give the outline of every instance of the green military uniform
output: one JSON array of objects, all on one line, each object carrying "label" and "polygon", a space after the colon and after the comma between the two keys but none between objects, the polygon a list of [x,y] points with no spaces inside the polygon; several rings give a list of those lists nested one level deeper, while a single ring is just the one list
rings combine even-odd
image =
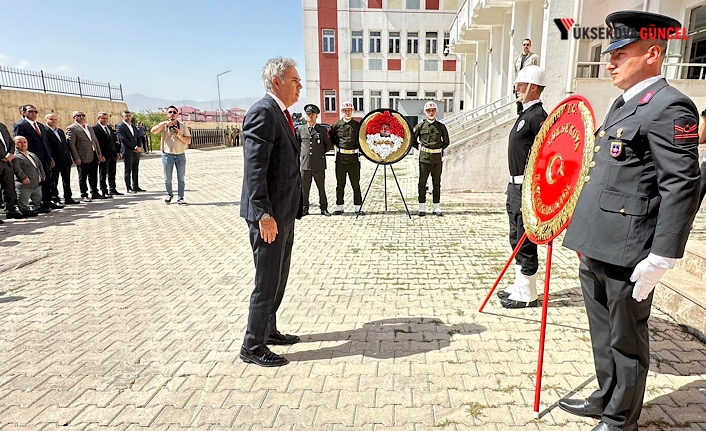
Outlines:
[{"label": "green military uniform", "polygon": [[440,185],[442,169],[442,160],[443,150],[449,146],[449,136],[446,126],[438,121],[430,121],[426,119],[413,128],[414,137],[413,147],[420,149],[419,164],[418,203],[426,203],[426,185],[429,175],[431,174],[433,186],[433,203],[437,205],[440,201]]},{"label": "green military uniform", "polygon": [[336,148],[336,153],[335,170],[337,183],[336,192],[336,205],[344,205],[344,190],[346,182],[346,174],[350,179],[354,197],[354,205],[358,206],[362,205],[362,196],[360,186],[360,170],[359,151],[360,147],[357,134],[359,122],[352,119],[347,122],[342,119],[333,124],[331,128],[331,137],[333,144]]}]

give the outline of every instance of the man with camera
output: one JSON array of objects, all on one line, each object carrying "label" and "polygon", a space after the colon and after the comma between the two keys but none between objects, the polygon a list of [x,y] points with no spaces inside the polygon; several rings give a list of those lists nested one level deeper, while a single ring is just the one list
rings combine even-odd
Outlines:
[{"label": "man with camera", "polygon": [[177,192],[178,198],[177,203],[181,205],[188,205],[184,199],[185,181],[184,182],[186,160],[185,155],[185,151],[191,142],[191,136],[188,127],[184,124],[179,122],[177,118],[179,111],[174,105],[167,108],[167,114],[168,120],[159,123],[151,129],[151,133],[161,133],[161,142],[160,149],[162,153],[162,162],[164,174],[165,186],[167,195],[164,200],[166,204],[170,204],[173,198],[172,177],[174,168],[176,165],[178,191]]}]

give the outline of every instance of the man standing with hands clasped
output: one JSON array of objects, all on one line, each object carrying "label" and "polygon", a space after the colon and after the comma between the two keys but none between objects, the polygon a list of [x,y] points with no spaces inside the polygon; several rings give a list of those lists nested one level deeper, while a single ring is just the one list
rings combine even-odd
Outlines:
[{"label": "man standing with hands clasped", "polygon": [[414,127],[413,132],[414,137],[412,145],[420,150],[419,159],[419,175],[418,188],[419,216],[426,216],[426,185],[431,174],[433,189],[432,194],[433,206],[433,215],[443,216],[440,206],[442,163],[443,152],[450,144],[449,135],[446,126],[436,120],[437,106],[435,102],[431,101],[425,104],[426,119]]},{"label": "man standing with hands clasped", "polygon": [[615,86],[625,91],[613,104],[596,136],[594,162],[579,199],[562,245],[581,253],[579,274],[590,330],[598,387],[587,399],[561,399],[558,406],[572,414],[600,419],[594,431],[636,430],[641,410],[650,360],[648,322],[655,287],[664,273],[683,255],[699,197],[698,134],[698,113],[693,101],[667,83],[661,73],[668,40],[640,39],[640,31],[649,27],[650,32],[681,28],[680,22],[672,18],[648,12],[620,11],[606,16],[606,23],[614,31],[605,53],[611,53],[607,68]]},{"label": "man standing with hands clasped", "polygon": [[243,361],[265,367],[278,367],[288,364],[287,359],[269,350],[268,345],[290,345],[300,341],[299,336],[281,333],[277,326],[276,313],[282,301],[288,278],[294,235],[295,220],[302,217],[302,186],[299,161],[300,147],[288,108],[297,102],[302,85],[293,59],[277,57],[269,60],[263,69],[262,77],[267,94],[249,109],[243,123],[243,148],[244,170],[240,214],[247,222],[255,267],[254,288],[251,296],[247,326],[240,353],[240,357]]},{"label": "man standing with hands clasped", "polygon": [[168,120],[155,125],[151,130],[151,134],[161,133],[161,142],[162,162],[164,175],[165,187],[167,195],[164,200],[166,204],[170,204],[173,197],[172,176],[175,165],[177,174],[178,198],[177,203],[180,205],[188,205],[184,198],[185,188],[185,168],[186,162],[185,151],[191,142],[191,136],[188,127],[184,124],[179,122],[177,117],[179,112],[175,106],[169,106],[167,109]]}]

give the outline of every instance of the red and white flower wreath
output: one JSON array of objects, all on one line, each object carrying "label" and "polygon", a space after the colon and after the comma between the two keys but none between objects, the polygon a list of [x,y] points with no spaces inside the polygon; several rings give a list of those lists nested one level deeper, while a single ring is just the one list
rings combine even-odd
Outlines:
[{"label": "red and white flower wreath", "polygon": [[384,160],[391,154],[398,150],[402,145],[405,133],[403,125],[388,111],[383,111],[368,122],[366,130],[366,140],[369,147]]}]

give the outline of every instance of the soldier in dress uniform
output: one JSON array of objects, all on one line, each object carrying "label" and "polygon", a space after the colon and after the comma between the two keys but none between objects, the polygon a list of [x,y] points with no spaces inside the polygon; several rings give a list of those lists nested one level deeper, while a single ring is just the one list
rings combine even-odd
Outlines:
[{"label": "soldier in dress uniform", "polygon": [[333,215],[339,215],[343,214],[344,196],[344,191],[346,183],[346,175],[350,179],[354,197],[354,212],[359,215],[364,215],[362,208],[362,196],[360,186],[360,168],[359,153],[360,147],[357,134],[359,125],[358,121],[352,119],[353,105],[350,101],[341,103],[341,110],[343,114],[343,118],[333,124],[331,128],[331,139],[336,149],[336,155],[335,168],[337,184],[336,191],[336,208]]},{"label": "soldier in dress uniform", "polygon": [[593,431],[636,430],[641,410],[650,360],[648,324],[654,288],[662,276],[683,254],[699,198],[698,135],[698,110],[689,98],[668,84],[660,72],[668,41],[660,39],[681,29],[681,23],[670,17],[641,11],[619,11],[606,16],[606,24],[614,30],[605,53],[611,53],[607,67],[614,85],[624,91],[616,100],[597,132],[593,167],[589,172],[562,245],[581,253],[579,274],[590,330],[598,388],[586,399],[561,399],[559,407],[573,414],[601,419]]},{"label": "soldier in dress uniform", "polygon": [[[530,65],[520,70],[514,82],[520,105],[520,114],[510,132],[508,149],[509,181],[507,188],[506,210],[509,218],[509,240],[513,251],[524,234],[524,227],[521,208],[522,204],[522,185],[524,178],[524,171],[534,140],[547,117],[547,113],[543,108],[540,96],[546,86],[545,71],[538,66]],[[536,273],[538,269],[537,245],[526,238],[515,257],[515,281],[505,289],[498,291],[497,295],[501,298],[501,305],[505,308],[521,308],[537,306]]]},{"label": "soldier in dress uniform", "polygon": [[334,148],[331,141],[329,129],[325,126],[317,123],[317,118],[320,111],[316,105],[308,104],[303,108],[306,114],[307,124],[302,125],[297,128],[297,135],[301,144],[300,165],[302,180],[303,206],[303,215],[309,215],[309,199],[312,176],[319,191],[319,203],[321,214],[327,216],[331,215],[328,210],[328,203],[325,190],[326,153]]},{"label": "soldier in dress uniform", "polygon": [[436,120],[437,106],[435,102],[431,101],[426,103],[424,108],[427,118],[413,128],[414,137],[412,145],[419,150],[419,177],[418,188],[419,216],[426,216],[426,186],[429,175],[431,175],[433,187],[433,215],[443,216],[440,206],[440,188],[442,169],[442,159],[443,151],[450,144],[448,132],[445,125]]}]

